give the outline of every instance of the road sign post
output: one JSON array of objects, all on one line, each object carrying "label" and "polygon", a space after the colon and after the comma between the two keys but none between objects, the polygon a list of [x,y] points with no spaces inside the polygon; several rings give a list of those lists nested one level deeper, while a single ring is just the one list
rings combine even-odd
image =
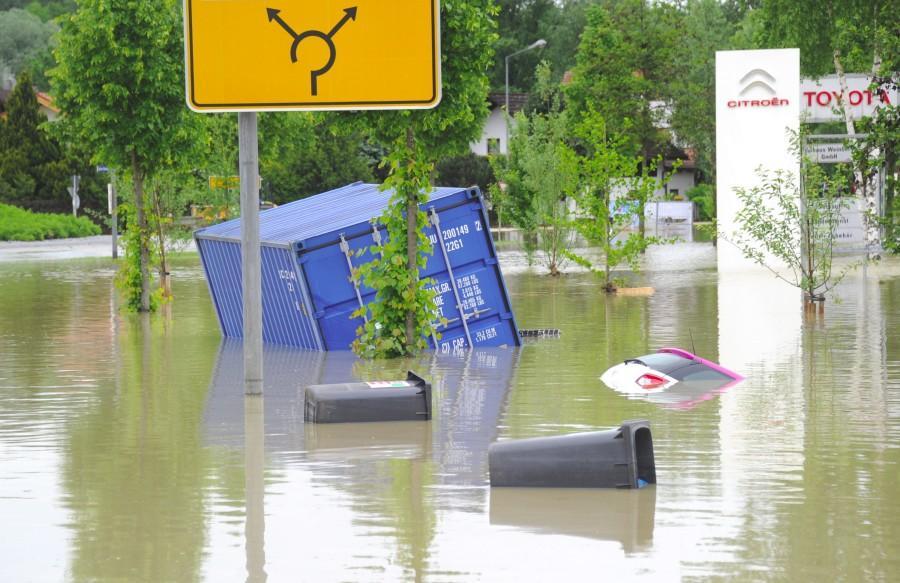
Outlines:
[{"label": "road sign post", "polygon": [[261,280],[261,253],[259,239],[259,195],[257,114],[253,112],[240,112],[239,117],[239,161],[241,196],[243,311],[244,371],[245,389],[247,394],[261,394],[263,377]]},{"label": "road sign post", "polygon": [[111,181],[108,185],[108,209],[111,216],[112,253],[112,258],[117,260],[118,256],[117,240],[118,236],[117,195],[114,184]]},{"label": "road sign post", "polygon": [[406,0],[401,11],[394,2],[379,0],[348,0],[346,5],[329,2],[290,2],[286,0],[243,0],[237,3],[208,0],[184,0],[186,96],[188,107],[199,112],[239,112],[239,158],[241,197],[244,366],[245,393],[261,395],[263,383],[261,286],[259,231],[259,187],[257,111],[298,110],[424,109],[435,107],[441,100],[440,59],[440,25],[438,0]]}]

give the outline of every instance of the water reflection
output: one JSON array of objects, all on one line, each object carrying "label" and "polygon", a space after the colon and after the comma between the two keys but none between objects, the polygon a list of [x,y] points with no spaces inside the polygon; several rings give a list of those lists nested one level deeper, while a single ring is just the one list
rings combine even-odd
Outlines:
[{"label": "water reflection", "polygon": [[[0,549],[0,581],[141,581],[298,579],[315,581],[651,579],[891,580],[896,573],[894,542],[900,539],[900,333],[900,264],[895,257],[849,277],[815,318],[804,317],[796,295],[784,302],[769,293],[791,289],[769,278],[719,277],[710,244],[684,244],[649,250],[640,283],[657,289],[650,297],[607,297],[588,273],[548,278],[523,269],[506,277],[520,326],[561,328],[559,339],[530,342],[521,350],[423,356],[409,360],[362,363],[349,354],[267,349],[269,384],[256,422],[244,400],[240,350],[223,346],[196,255],[178,265],[172,318],[141,319],[117,310],[109,261],[0,265],[0,512],[9,533]],[[548,516],[540,494],[507,504],[487,488],[487,446],[496,439],[607,429],[633,417],[651,420],[659,481],[650,524],[650,500],[561,504]],[[302,388],[311,383],[403,378],[410,368],[433,380],[436,417],[429,423],[395,424],[333,432],[303,425]],[[693,351],[748,376],[741,386],[684,410],[626,398],[603,387],[599,377],[613,363],[666,346],[692,347]],[[620,507],[624,515],[590,517]]]},{"label": "water reflection", "polygon": [[[520,349],[484,349],[447,354],[428,353],[406,361],[366,362],[357,360],[351,353],[303,351],[288,347],[268,346],[264,348],[264,400],[253,401],[261,410],[257,418],[265,417],[266,447],[270,462],[266,480],[288,484],[297,470],[306,475],[313,492],[325,490],[336,507],[348,506],[366,538],[392,537],[393,561],[402,567],[403,578],[422,580],[428,571],[429,549],[437,528],[437,505],[451,504],[459,509],[481,513],[486,501],[487,447],[496,437],[499,420],[505,406]],[[306,385],[354,381],[405,378],[404,367],[430,378],[434,389],[434,416],[432,422],[305,424],[303,420],[303,395]],[[241,367],[242,343],[225,339],[220,346],[212,372],[204,419],[207,441],[218,446],[237,447],[236,428],[248,406],[243,394]],[[249,580],[264,580],[263,559],[272,553],[264,552],[261,519],[253,536],[251,510],[262,507],[261,497],[255,502],[251,480],[262,480],[259,468],[250,468],[251,450],[247,449],[247,544]],[[280,518],[269,511],[269,521],[281,528]],[[247,426],[247,447],[263,448],[250,442],[251,428]]]},{"label": "water reflection", "polygon": [[247,394],[244,399],[245,470],[245,543],[247,578],[247,583],[261,583],[267,581],[267,574],[265,570],[265,526],[264,503],[265,442],[264,397],[258,394]]},{"label": "water reflection", "polygon": [[492,488],[490,496],[490,524],[500,526],[509,526],[535,533],[556,534],[619,542],[627,555],[652,548],[657,496],[656,488],[652,486],[638,490],[595,490],[571,488]]},{"label": "water reflection", "polygon": [[70,429],[62,473],[66,492],[65,503],[71,514],[73,556],[69,570],[74,580],[172,581],[198,578],[205,541],[204,483],[209,461],[198,440],[199,415],[182,414],[202,409],[203,392],[182,389],[191,384],[193,374],[174,382],[168,370],[179,365],[171,335],[154,332],[156,324],[146,316],[135,316],[129,326],[123,326],[117,339],[116,390],[100,393],[94,405]]}]

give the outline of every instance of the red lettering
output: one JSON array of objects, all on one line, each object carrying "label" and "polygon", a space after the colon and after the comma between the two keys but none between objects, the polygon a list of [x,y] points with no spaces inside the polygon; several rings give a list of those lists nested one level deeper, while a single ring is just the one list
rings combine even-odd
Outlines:
[{"label": "red lettering", "polygon": [[832,91],[832,93],[834,97],[837,104],[841,104],[843,100],[843,96],[842,94],[837,92],[838,91]]},{"label": "red lettering", "polygon": [[727,106],[730,108],[734,108],[737,107],[737,102],[732,100],[727,102]]},{"label": "red lettering", "polygon": [[813,97],[815,96],[815,92],[809,91],[803,92],[803,94],[806,98],[807,100],[807,106],[812,106],[813,104]]},{"label": "red lettering", "polygon": [[750,102],[750,106],[755,107],[757,107],[761,105],[759,100],[753,100]]},{"label": "red lettering", "polygon": [[[826,106],[830,104],[831,100],[831,94],[827,92],[818,92],[816,96],[816,101],[818,105],[822,106]],[[822,101],[824,97],[824,102]]]},{"label": "red lettering", "polygon": [[[856,106],[861,104],[863,100],[863,93],[857,90],[849,91],[849,102],[851,106]],[[871,93],[867,96],[868,98],[870,104],[871,102]]]}]

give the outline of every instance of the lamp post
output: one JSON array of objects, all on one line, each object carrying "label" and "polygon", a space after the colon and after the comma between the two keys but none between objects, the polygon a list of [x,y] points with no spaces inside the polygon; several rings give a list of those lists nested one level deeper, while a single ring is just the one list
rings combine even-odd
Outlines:
[{"label": "lamp post", "polygon": [[509,151],[509,121],[510,117],[509,90],[509,62],[510,58],[530,50],[543,47],[547,44],[547,41],[543,39],[539,39],[530,45],[524,48],[510,54],[505,57],[505,104],[506,110],[505,114],[506,124],[506,144],[507,154]]}]

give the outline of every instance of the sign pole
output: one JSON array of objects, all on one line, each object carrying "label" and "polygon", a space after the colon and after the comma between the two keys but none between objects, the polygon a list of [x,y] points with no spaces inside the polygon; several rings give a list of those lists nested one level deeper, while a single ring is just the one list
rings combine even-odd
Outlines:
[{"label": "sign pole", "polygon": [[117,243],[118,233],[117,200],[117,195],[114,184],[111,181],[108,185],[108,192],[109,212],[111,216],[112,253],[112,258],[117,260],[118,256]]},{"label": "sign pole", "polygon": [[243,317],[244,381],[246,395],[261,395],[263,386],[262,327],[261,280],[261,259],[259,237],[259,190],[257,112],[240,112],[238,116],[239,126],[239,162],[241,198]]}]

